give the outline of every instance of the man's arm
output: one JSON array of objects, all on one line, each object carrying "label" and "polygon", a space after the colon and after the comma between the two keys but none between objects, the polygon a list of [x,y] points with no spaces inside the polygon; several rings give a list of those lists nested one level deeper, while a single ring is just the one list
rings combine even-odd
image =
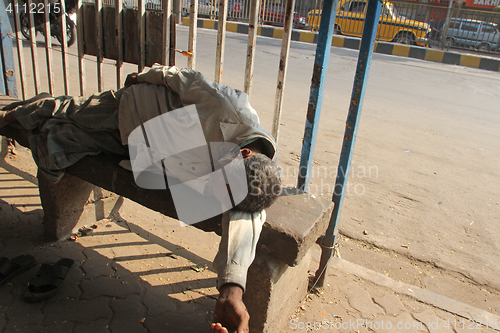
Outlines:
[{"label": "man's arm", "polygon": [[231,329],[239,333],[244,332],[248,332],[248,322],[250,317],[242,300],[242,298],[246,285],[247,274],[248,268],[254,260],[256,247],[266,216],[265,211],[254,213],[232,210],[224,214],[222,222],[223,231],[218,253],[214,261],[214,265],[215,269],[218,274],[218,287],[220,294],[214,312],[214,322],[219,322]]}]

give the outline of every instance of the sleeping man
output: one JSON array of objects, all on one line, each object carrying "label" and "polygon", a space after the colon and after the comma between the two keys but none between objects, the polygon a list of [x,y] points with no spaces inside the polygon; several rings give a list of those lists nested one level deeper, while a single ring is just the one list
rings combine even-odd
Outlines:
[{"label": "sleeping man", "polygon": [[254,258],[256,246],[266,215],[265,211],[275,200],[281,191],[279,171],[273,160],[276,154],[275,140],[260,124],[255,110],[250,106],[248,96],[242,92],[209,80],[199,72],[189,69],[156,65],[150,69],[127,77],[124,88],[117,91],[108,91],[92,96],[80,104],[73,97],[63,96],[54,98],[47,94],[40,94],[29,100],[8,105],[0,114],[0,126],[16,121],[30,132],[30,148],[41,173],[55,183],[62,177],[65,168],[75,163],[85,156],[105,152],[124,156],[123,166],[132,170],[138,186],[149,188],[170,188],[180,220],[189,225],[222,213],[222,237],[218,253],[214,261],[214,268],[218,275],[217,287],[220,291],[210,332],[248,332],[249,315],[242,300],[246,285],[247,271]]}]

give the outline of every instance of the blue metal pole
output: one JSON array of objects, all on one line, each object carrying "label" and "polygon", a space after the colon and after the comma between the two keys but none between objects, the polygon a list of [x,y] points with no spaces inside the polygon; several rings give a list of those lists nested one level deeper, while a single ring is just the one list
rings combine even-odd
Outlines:
[{"label": "blue metal pole", "polygon": [[321,110],[324,89],[334,29],[338,0],[325,0],[323,6],[317,44],[313,73],[310,90],[310,96],[308,106],[301,156],[297,187],[303,191],[308,192],[311,171],[317,135],[318,126]]},{"label": "blue metal pole", "polygon": [[13,35],[4,0],[0,0],[0,33],[1,37],[0,42],[0,93],[6,95],[16,98],[18,97],[15,75],[15,68],[13,46],[12,47]]},{"label": "blue metal pole", "polygon": [[361,113],[365,90],[370,68],[380,14],[381,4],[380,0],[368,0],[368,5],[358,61],[346,125],[333,196],[334,208],[331,217],[329,226],[321,242],[322,250],[320,265],[316,273],[316,285],[323,287],[326,268],[329,260],[333,254],[333,248],[337,237],[336,228],[340,212],[346,185],[348,180],[349,169],[351,164],[352,156],[358,128],[358,124]]}]

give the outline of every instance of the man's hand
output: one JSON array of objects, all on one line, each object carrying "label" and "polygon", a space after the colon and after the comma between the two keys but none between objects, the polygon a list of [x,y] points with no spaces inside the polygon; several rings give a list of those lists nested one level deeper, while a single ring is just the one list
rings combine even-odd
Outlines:
[{"label": "man's hand", "polygon": [[137,79],[138,73],[132,73],[127,76],[127,77],[124,84],[126,88],[127,87],[128,87],[134,84],[135,84],[139,83]]},{"label": "man's hand", "polygon": [[[249,333],[249,326],[248,326],[250,317],[242,300],[243,293],[243,289],[239,286],[235,284],[226,284],[221,287],[219,297],[215,306],[214,315],[214,323],[211,328],[210,333],[216,333],[225,332],[223,328],[227,328],[227,331],[231,333]],[[219,322],[222,325],[218,325]]]}]

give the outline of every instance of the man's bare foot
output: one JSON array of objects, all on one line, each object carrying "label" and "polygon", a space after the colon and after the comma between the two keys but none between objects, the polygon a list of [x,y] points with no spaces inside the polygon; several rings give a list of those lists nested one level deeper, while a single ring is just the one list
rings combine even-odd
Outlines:
[{"label": "man's bare foot", "polygon": [[227,329],[223,327],[222,326],[220,323],[212,323],[211,326],[210,333],[228,333]]}]

